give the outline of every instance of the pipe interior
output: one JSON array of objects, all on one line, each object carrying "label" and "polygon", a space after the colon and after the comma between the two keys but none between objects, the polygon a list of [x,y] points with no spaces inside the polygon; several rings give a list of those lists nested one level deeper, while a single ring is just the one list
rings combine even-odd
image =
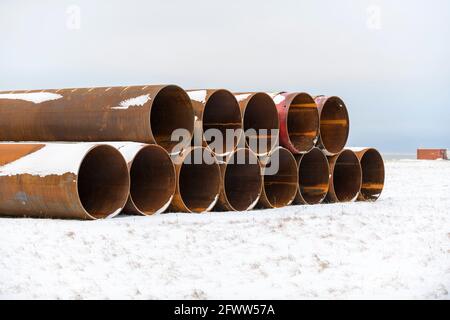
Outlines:
[{"label": "pipe interior", "polygon": [[361,159],[362,179],[361,194],[365,199],[370,200],[376,200],[380,195],[382,191],[384,184],[385,175],[384,166],[383,160],[379,152],[374,149],[368,149],[364,154]]},{"label": "pipe interior", "polygon": [[[171,137],[174,130],[179,129],[186,129],[190,134],[190,138],[192,137],[194,126],[194,113],[190,99],[184,90],[176,86],[168,86],[159,91],[155,98],[152,106],[150,118],[152,134],[157,144],[161,146],[170,153],[175,146],[180,142],[178,141],[171,141]],[[187,145],[191,142],[188,138]]]},{"label": "pipe interior", "polygon": [[299,164],[298,173],[299,171],[299,191],[304,201],[308,204],[316,204],[321,202],[325,197],[328,191],[329,185],[329,167],[327,159],[323,152],[316,148],[303,155]]},{"label": "pipe interior", "polygon": [[348,113],[345,105],[341,99],[337,97],[330,97],[325,101],[320,117],[320,134],[322,143],[325,149],[334,154],[339,152],[344,148],[347,141],[349,130],[349,122]]},{"label": "pipe interior", "polygon": [[233,94],[225,90],[218,90],[211,95],[206,104],[203,113],[203,131],[205,132],[210,129],[214,129],[219,130],[222,136],[222,141],[207,141],[208,144],[214,143],[214,148],[212,148],[215,153],[222,154],[230,152],[234,150],[238,143],[239,137],[233,134],[233,141],[226,141],[226,134],[227,130],[232,130],[231,133],[238,129],[242,129],[242,120],[239,105]]},{"label": "pipe interior", "polygon": [[264,188],[267,199],[273,207],[282,207],[291,203],[294,198],[295,198],[298,186],[298,182],[297,165],[295,159],[289,151],[285,149],[277,149],[271,154],[269,165],[275,165],[274,161],[279,161],[279,168],[277,173],[273,175],[264,175]]},{"label": "pipe interior", "polygon": [[360,191],[361,183],[361,167],[358,159],[356,155],[351,151],[345,150],[337,157],[333,173],[333,183],[336,196],[338,201],[342,202],[349,201],[355,198]]},{"label": "pipe interior", "polygon": [[319,127],[319,117],[316,103],[310,95],[304,93],[300,93],[295,96],[289,107],[287,117],[287,129],[289,138],[292,144],[298,151],[303,152],[308,151],[314,147],[318,133]]},{"label": "pipe interior", "polygon": [[[219,165],[215,162],[211,164],[205,162],[203,157],[193,157],[195,151],[200,151],[205,152],[206,148],[199,148],[190,151],[190,152],[186,157],[181,167],[179,175],[179,189],[182,200],[188,209],[193,212],[203,212],[210,208],[217,198],[220,190],[221,177]],[[199,163],[195,163],[197,159]]]},{"label": "pipe interior", "polygon": [[147,146],[140,150],[135,157],[130,170],[131,183],[130,190],[130,195],[133,202],[137,209],[145,214],[152,214],[168,204],[174,194],[176,182],[174,168],[171,160],[168,154],[161,148],[154,146]]},{"label": "pipe interior", "polygon": [[277,141],[277,134],[271,131],[279,129],[278,113],[275,104],[269,95],[258,93],[253,96],[248,103],[244,113],[244,128],[247,144],[252,151],[258,154],[266,154],[272,149]]},{"label": "pipe interior", "polygon": [[80,201],[86,212],[95,218],[104,218],[116,212],[124,206],[129,192],[129,178],[127,165],[120,152],[110,146],[97,146],[88,152],[81,164],[79,169],[77,182],[78,186],[78,193]]},{"label": "pipe interior", "polygon": [[262,184],[261,168],[255,155],[246,149],[239,149],[233,156],[226,168],[224,180],[225,192],[228,201],[233,208],[238,211],[243,211],[248,209],[254,202],[258,200],[261,192]]}]

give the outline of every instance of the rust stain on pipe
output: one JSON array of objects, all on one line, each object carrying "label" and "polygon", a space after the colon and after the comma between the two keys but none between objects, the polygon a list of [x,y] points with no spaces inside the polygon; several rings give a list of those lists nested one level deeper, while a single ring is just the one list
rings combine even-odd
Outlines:
[{"label": "rust stain on pipe", "polygon": [[335,155],[343,150],[347,141],[349,133],[349,118],[347,109],[342,99],[335,96],[327,97],[329,96],[317,96],[314,98],[318,108],[320,117],[320,132],[319,139],[317,146],[323,150],[327,156]]},{"label": "rust stain on pipe", "polygon": [[169,155],[165,149],[157,145],[149,145],[129,142],[125,143],[116,142],[112,143],[122,154],[127,162],[130,175],[130,194],[123,212],[130,214],[150,215],[164,212],[170,204],[173,198],[175,192],[176,184],[175,168]]},{"label": "rust stain on pipe", "polygon": [[327,158],[321,150],[317,148],[314,148],[307,153],[295,156],[298,166],[299,186],[295,200],[295,204],[317,204],[322,202],[325,198],[328,192],[330,175],[329,170],[329,166]]},{"label": "rust stain on pipe", "polygon": [[220,191],[221,181],[221,174],[219,165],[210,150],[204,147],[195,147],[184,150],[180,155],[172,157],[175,166],[177,183],[175,195],[169,208],[169,211],[194,213],[198,213],[211,211],[218,200]]},{"label": "rust stain on pipe", "polygon": [[[292,203],[296,196],[298,185],[298,177],[296,160],[290,151],[281,147],[277,147],[266,157],[260,160],[263,166],[263,187],[260,199],[257,206],[260,208],[277,208],[286,206]],[[264,174],[273,161],[278,157],[279,161],[279,169],[277,173],[273,175],[268,175]]]},{"label": "rust stain on pipe", "polygon": [[364,148],[359,150],[353,149],[360,162],[362,173],[362,184],[361,189],[358,196],[358,200],[363,201],[374,201],[378,199],[383,189],[384,185],[385,175],[384,162],[382,157],[380,153],[374,148]]},{"label": "rust stain on pipe", "polygon": [[[183,128],[192,134],[194,127],[194,114],[190,100],[185,91],[176,85],[159,86],[140,86],[118,87],[20,91],[0,92],[0,126],[2,130],[0,134],[0,141],[132,141],[159,144],[169,152],[178,142],[170,140],[174,129]],[[187,140],[186,145],[191,143]]]},{"label": "rust stain on pipe", "polygon": [[221,211],[244,211],[253,209],[256,205],[260,197],[262,191],[263,179],[261,173],[261,165],[256,155],[249,148],[239,148],[229,155],[225,161],[219,163],[221,170],[221,186],[219,199],[214,209]]},{"label": "rust stain on pipe", "polygon": [[[275,104],[271,97],[267,94],[262,92],[257,92],[255,93],[235,93],[235,96],[239,103],[243,120],[243,128],[245,136],[246,145],[250,150],[254,152],[259,156],[265,156],[278,144],[278,134],[274,134],[273,130],[279,130],[279,122],[277,109]],[[256,132],[251,132],[251,128]]]},{"label": "rust stain on pipe", "polygon": [[335,155],[328,158],[331,172],[329,190],[326,199],[327,202],[346,202],[355,200],[361,188],[362,180],[362,175],[361,166],[358,158],[354,152],[348,149],[346,149]]},{"label": "rust stain on pipe", "polygon": [[[223,156],[228,154],[235,150],[240,140],[241,136],[233,137],[233,142],[227,146],[225,139],[227,130],[233,130],[242,129],[242,118],[238,102],[232,93],[224,89],[204,89],[200,90],[188,90],[187,92],[191,100],[195,116],[195,136],[202,137],[202,145],[208,148],[218,156]],[[222,143],[218,143],[219,148],[216,148],[211,145],[212,141],[206,141],[204,134],[208,129],[215,129],[221,132],[223,139]]]},{"label": "rust stain on pipe", "polygon": [[313,148],[317,141],[319,133],[319,116],[317,107],[313,98],[308,93],[280,93],[271,95],[276,105],[278,112],[280,128],[280,144],[289,150],[294,154],[306,153]]},{"label": "rust stain on pipe", "polygon": [[41,143],[0,143],[0,209],[0,215],[9,216],[21,216],[49,218],[97,219],[115,216],[122,210],[128,197],[130,181],[126,163],[119,151],[108,145],[79,143],[81,144]]}]

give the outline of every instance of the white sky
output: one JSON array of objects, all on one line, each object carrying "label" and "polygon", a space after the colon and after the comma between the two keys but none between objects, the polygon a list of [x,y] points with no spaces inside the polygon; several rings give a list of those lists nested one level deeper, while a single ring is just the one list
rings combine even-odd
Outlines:
[{"label": "white sky", "polygon": [[417,146],[450,147],[450,0],[370,0],[249,1],[175,0],[153,1],[65,1],[49,0],[33,1],[1,0],[0,7],[0,90],[168,83],[174,83],[186,88],[222,87],[237,91],[291,90],[339,95],[346,101],[351,117],[350,146],[371,145],[390,152],[413,152]]}]

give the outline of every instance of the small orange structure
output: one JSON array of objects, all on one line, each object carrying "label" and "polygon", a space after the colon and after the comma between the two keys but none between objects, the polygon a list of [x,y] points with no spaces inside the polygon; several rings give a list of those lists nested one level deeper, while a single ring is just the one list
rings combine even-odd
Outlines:
[{"label": "small orange structure", "polygon": [[435,160],[439,159],[448,160],[447,149],[417,149],[417,159],[424,160]]}]

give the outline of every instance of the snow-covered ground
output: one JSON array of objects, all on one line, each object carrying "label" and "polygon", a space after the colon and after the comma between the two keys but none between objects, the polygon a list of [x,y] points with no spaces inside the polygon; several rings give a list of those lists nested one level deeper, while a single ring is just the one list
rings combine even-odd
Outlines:
[{"label": "snow-covered ground", "polygon": [[450,161],[387,161],[385,190],[378,202],[306,206],[292,206],[287,208],[241,213],[214,213],[201,215],[171,214],[148,217],[121,217],[100,221],[71,221],[28,219],[0,219],[0,298],[132,298],[155,299],[160,298],[229,299],[286,298],[411,298],[450,299]]}]

